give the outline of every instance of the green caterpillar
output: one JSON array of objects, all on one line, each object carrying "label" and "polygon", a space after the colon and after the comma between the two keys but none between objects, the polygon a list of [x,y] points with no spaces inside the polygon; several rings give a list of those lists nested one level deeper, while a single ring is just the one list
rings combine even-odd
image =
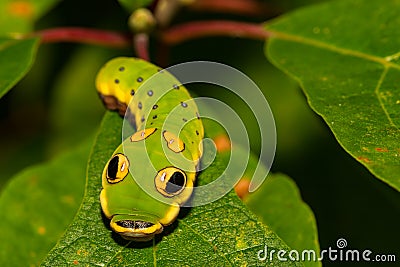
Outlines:
[{"label": "green caterpillar", "polygon": [[[119,57],[111,60],[105,64],[99,72],[96,81],[97,90],[103,102],[108,109],[116,110],[135,124],[136,132],[124,140],[115,151],[106,165],[102,174],[102,189],[100,195],[101,207],[106,217],[110,219],[110,228],[127,240],[145,241],[150,240],[157,234],[163,232],[163,227],[172,223],[176,218],[182,205],[188,200],[192,193],[198,167],[202,152],[201,142],[204,136],[204,130],[197,106],[186,89],[169,73],[152,64],[140,59],[123,57]],[[157,81],[151,82],[150,77],[159,72]],[[180,122],[167,123],[169,114],[175,114],[171,120]],[[137,181],[143,181],[144,186],[139,185]]]}]

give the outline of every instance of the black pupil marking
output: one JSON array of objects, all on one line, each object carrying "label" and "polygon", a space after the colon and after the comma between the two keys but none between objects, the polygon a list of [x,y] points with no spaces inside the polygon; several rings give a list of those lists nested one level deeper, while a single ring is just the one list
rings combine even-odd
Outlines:
[{"label": "black pupil marking", "polygon": [[154,225],[153,223],[142,221],[123,220],[122,220],[116,222],[117,225],[123,227],[123,228],[140,229],[148,228]]},{"label": "black pupil marking", "polygon": [[154,91],[150,90],[147,92],[148,96],[152,96],[153,94],[153,92]]},{"label": "black pupil marking", "polygon": [[130,93],[132,96],[135,94],[135,91],[132,89]]},{"label": "black pupil marking", "polygon": [[158,105],[153,105],[153,109],[157,109],[158,107]]},{"label": "black pupil marking", "polygon": [[142,109],[142,103],[140,101],[138,104],[138,108],[141,109]]},{"label": "black pupil marking", "polygon": [[119,79],[115,79],[114,83],[115,82],[117,84],[120,82]]},{"label": "black pupil marking", "polygon": [[121,72],[125,70],[125,67],[121,67],[120,66],[119,71],[121,71]]},{"label": "black pupil marking", "polygon": [[142,77],[138,77],[137,80],[137,82],[142,82],[143,80],[143,78]]},{"label": "black pupil marking", "polygon": [[107,171],[107,175],[108,179],[109,179],[113,180],[117,178],[116,176],[118,171],[119,156],[115,156],[110,160]]},{"label": "black pupil marking", "polygon": [[168,193],[175,193],[180,190],[184,186],[185,182],[185,178],[183,174],[180,172],[177,171],[173,173],[166,185],[165,191]]}]

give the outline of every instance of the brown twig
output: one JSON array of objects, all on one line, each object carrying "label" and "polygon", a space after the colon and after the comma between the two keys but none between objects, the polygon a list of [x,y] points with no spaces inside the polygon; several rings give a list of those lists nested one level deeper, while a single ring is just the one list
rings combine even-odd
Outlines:
[{"label": "brown twig", "polygon": [[134,47],[136,54],[138,57],[147,61],[150,61],[149,51],[149,47],[148,36],[146,33],[138,33],[140,34],[136,34],[133,38],[133,41]]},{"label": "brown twig", "polygon": [[171,27],[163,31],[160,35],[161,40],[168,45],[174,45],[192,39],[211,36],[227,36],[247,38],[261,40],[268,38],[272,34],[264,29],[262,25],[258,24],[249,23],[233,21],[213,20],[211,21],[206,21],[190,22]]},{"label": "brown twig", "polygon": [[[171,27],[161,32],[159,36],[161,40],[164,44],[171,45],[177,44],[192,39],[211,36],[229,36],[263,40],[270,37],[271,33],[265,30],[261,24],[256,24],[243,22],[219,20],[206,21],[190,22]],[[118,48],[125,48],[133,44],[129,35],[116,32],[86,28],[66,28],[56,28],[43,30],[32,34],[40,37],[43,43],[64,42],[72,42],[92,44]],[[149,61],[148,44],[148,36],[143,36],[139,34],[134,37],[134,47],[138,56]]]},{"label": "brown twig", "polygon": [[39,31],[33,34],[35,36],[40,36],[42,43],[67,42],[71,42],[91,44],[99,45],[118,48],[123,48],[127,47],[131,44],[131,40],[128,35],[111,31],[102,30],[86,28],[64,27],[59,27],[61,28],[56,28]]}]

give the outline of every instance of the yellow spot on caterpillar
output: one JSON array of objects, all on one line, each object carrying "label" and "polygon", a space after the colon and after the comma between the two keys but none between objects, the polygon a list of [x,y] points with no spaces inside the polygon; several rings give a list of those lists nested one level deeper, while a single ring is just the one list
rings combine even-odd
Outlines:
[{"label": "yellow spot on caterpillar", "polygon": [[32,4],[28,2],[24,1],[15,1],[8,4],[7,9],[10,14],[15,16],[17,17],[28,18],[32,18],[34,14],[34,8]]},{"label": "yellow spot on caterpillar", "polygon": [[168,148],[174,152],[179,153],[177,152],[182,152],[185,148],[185,143],[184,145],[183,141],[173,134],[167,131],[163,131],[163,136],[167,143]]},{"label": "yellow spot on caterpillar", "polygon": [[117,183],[123,180],[127,175],[129,171],[129,162],[128,158],[124,155],[120,153],[116,153],[110,160],[107,164],[107,168],[106,177],[108,182],[112,184]]},{"label": "yellow spot on caterpillar", "polygon": [[139,131],[133,134],[130,139],[132,143],[133,142],[137,142],[145,139],[155,132],[156,130],[156,128],[149,128],[141,131]]}]

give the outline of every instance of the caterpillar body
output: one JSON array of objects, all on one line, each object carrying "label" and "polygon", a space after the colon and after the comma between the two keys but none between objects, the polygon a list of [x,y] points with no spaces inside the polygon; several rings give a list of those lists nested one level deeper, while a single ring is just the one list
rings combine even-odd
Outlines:
[{"label": "caterpillar body", "polygon": [[[107,62],[98,73],[96,80],[96,88],[107,109],[116,110],[134,123],[136,131],[122,142],[116,149],[104,169],[102,175],[102,189],[100,195],[101,206],[104,214],[110,221],[110,228],[127,240],[147,241],[163,231],[164,226],[171,224],[176,218],[182,205],[189,199],[192,193],[198,167],[202,152],[201,142],[204,136],[204,130],[197,106],[184,86],[171,74],[150,63],[140,59],[124,57],[118,57]],[[151,82],[151,77],[156,73],[158,77],[157,82]],[[172,123],[166,123],[173,112]],[[144,187],[139,185],[137,181],[143,181]]]}]

